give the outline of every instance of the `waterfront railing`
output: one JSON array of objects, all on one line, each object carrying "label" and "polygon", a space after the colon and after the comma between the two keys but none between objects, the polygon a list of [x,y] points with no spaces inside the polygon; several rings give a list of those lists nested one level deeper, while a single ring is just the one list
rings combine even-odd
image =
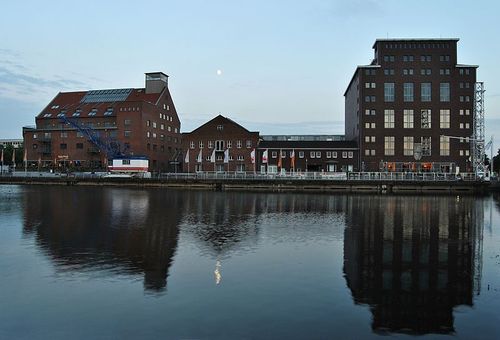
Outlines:
[{"label": "waterfront railing", "polygon": [[[245,180],[254,180],[263,181],[270,180],[275,181],[300,180],[323,181],[394,181],[429,182],[464,181],[481,181],[482,178],[473,173],[463,173],[459,174],[430,172],[327,172],[273,173],[221,172],[197,172],[195,173],[158,173],[154,174],[149,178],[140,178],[143,180]],[[60,178],[91,179],[122,178],[133,177],[132,175],[103,172],[86,172],[58,173],[42,172],[19,171],[15,172],[2,172],[0,176],[7,177],[44,178]]]}]

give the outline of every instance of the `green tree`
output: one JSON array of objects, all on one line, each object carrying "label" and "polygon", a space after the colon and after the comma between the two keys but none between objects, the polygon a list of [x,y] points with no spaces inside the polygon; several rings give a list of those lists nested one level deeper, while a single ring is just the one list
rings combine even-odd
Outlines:
[{"label": "green tree", "polygon": [[493,172],[499,173],[500,167],[500,149],[498,149],[497,153],[493,158],[493,166],[492,168]]}]

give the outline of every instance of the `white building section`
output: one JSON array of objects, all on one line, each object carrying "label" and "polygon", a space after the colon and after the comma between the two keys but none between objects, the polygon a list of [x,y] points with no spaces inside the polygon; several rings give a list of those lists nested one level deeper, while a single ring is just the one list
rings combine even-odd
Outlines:
[{"label": "white building section", "polygon": [[138,158],[130,157],[125,158],[117,158],[110,161],[108,168],[111,173],[142,174],[147,173],[149,168],[149,162],[147,158],[143,157]]}]

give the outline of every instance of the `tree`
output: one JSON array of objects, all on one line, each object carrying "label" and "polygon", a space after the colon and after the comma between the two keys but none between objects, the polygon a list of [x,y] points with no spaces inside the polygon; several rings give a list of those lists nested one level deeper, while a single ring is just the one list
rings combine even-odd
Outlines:
[{"label": "tree", "polygon": [[498,173],[500,170],[500,149],[498,149],[497,153],[498,154],[493,157],[493,164],[492,171]]}]

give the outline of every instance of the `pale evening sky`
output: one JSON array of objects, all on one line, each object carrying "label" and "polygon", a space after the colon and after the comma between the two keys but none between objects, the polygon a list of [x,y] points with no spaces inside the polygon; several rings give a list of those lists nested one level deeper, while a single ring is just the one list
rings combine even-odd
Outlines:
[{"label": "pale evening sky", "polygon": [[181,131],[189,131],[219,113],[263,134],[344,134],[344,91],[357,65],[369,63],[373,56],[372,44],[378,38],[459,38],[458,63],[479,64],[478,81],[485,81],[486,96],[487,137],[500,127],[500,70],[498,66],[500,26],[498,22],[500,3],[493,1],[463,1],[451,0],[417,1],[390,0],[384,1],[360,0],[260,1],[215,0],[157,1],[101,1],[88,0],[83,2],[57,1],[12,1],[1,3],[0,19],[0,138],[21,138],[23,125],[34,125],[34,118],[59,91],[138,87],[144,87],[144,72],[163,71],[170,76],[169,87],[181,120]]}]

